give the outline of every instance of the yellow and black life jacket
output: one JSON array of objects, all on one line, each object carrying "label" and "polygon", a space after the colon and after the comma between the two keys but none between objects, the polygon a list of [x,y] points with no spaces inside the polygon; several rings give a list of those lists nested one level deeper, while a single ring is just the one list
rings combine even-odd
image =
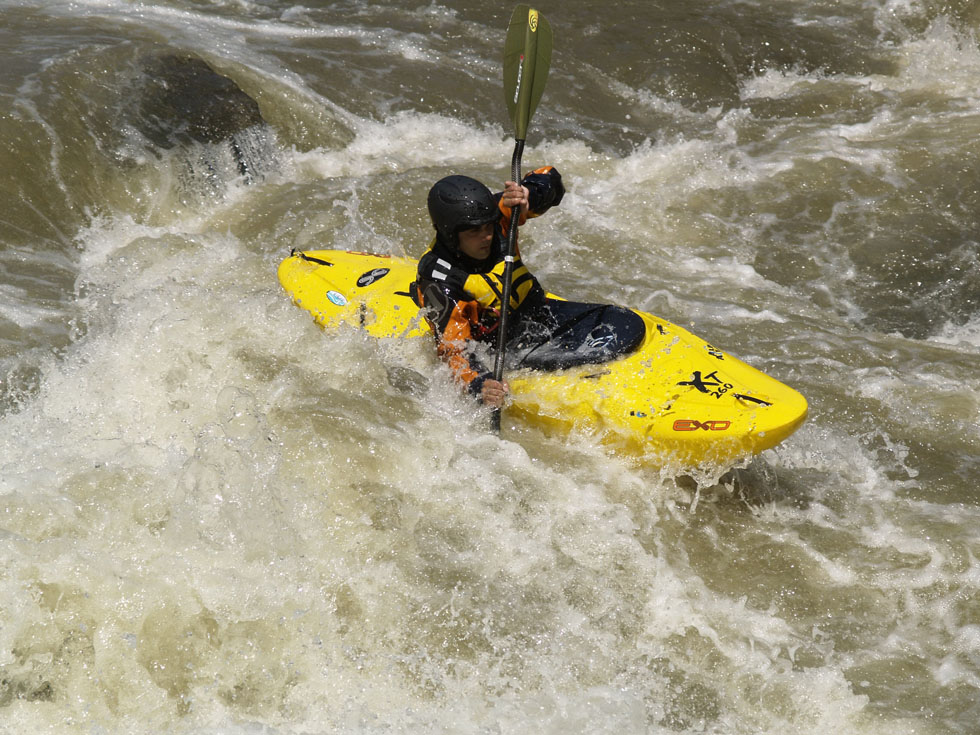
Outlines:
[{"label": "yellow and black life jacket", "polygon": [[[467,293],[485,309],[500,310],[502,304],[505,262],[500,260],[489,272],[472,274],[467,277],[463,285],[463,290]],[[517,310],[531,292],[535,284],[535,279],[520,259],[516,259],[513,266],[512,277],[512,286],[510,296],[510,310]]]}]

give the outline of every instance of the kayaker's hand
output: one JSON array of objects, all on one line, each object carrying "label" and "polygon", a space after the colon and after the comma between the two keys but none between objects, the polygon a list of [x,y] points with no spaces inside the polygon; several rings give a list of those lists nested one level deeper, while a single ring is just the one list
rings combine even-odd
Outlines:
[{"label": "kayaker's hand", "polygon": [[511,208],[520,207],[520,211],[522,215],[526,215],[529,209],[529,189],[512,181],[506,181],[501,200],[504,206]]},{"label": "kayaker's hand", "polygon": [[500,408],[502,407],[509,392],[509,385],[505,382],[499,382],[492,379],[487,379],[483,384],[481,390],[481,399],[484,405],[490,406],[494,408]]}]

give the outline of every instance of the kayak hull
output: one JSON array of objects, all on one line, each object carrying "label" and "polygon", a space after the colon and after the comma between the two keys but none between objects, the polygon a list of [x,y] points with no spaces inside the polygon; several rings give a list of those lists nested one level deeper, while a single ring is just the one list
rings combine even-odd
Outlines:
[{"label": "kayak hull", "polygon": [[[781,443],[799,427],[807,416],[807,402],[800,393],[672,323],[648,313],[634,310],[643,320],[647,332],[638,350],[610,361],[549,372],[522,369],[508,373],[512,401],[507,410],[527,421],[560,431],[580,430],[596,434],[607,444],[656,460],[657,464],[684,467],[728,465]],[[278,280],[296,304],[310,312],[322,328],[351,324],[377,337],[431,338],[431,332],[408,292],[415,275],[417,262],[410,258],[332,250],[296,252],[279,265]]]}]

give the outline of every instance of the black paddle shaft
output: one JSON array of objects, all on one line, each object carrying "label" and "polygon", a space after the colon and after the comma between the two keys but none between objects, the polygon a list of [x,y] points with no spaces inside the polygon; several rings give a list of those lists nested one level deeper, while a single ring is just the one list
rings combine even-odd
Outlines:
[{"label": "black paddle shaft", "polygon": [[[501,305],[501,313],[498,326],[497,347],[494,366],[493,379],[499,382],[502,381],[510,310],[510,303],[512,288],[512,275],[515,259],[518,225],[521,214],[520,207],[512,208],[508,231]],[[516,139],[512,162],[512,180],[521,185],[521,161],[525,143],[524,139]],[[491,419],[493,430],[499,432],[500,428],[500,408],[494,408]]]}]

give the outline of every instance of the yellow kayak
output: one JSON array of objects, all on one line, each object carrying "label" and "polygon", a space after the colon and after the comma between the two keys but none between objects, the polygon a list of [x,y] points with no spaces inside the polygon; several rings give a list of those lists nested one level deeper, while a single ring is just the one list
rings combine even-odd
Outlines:
[{"label": "yellow kayak", "polygon": [[[645,334],[637,349],[611,361],[547,372],[525,369],[507,373],[513,400],[507,410],[528,421],[564,431],[576,429],[597,433],[605,443],[639,453],[664,465],[689,467],[728,464],[772,447],[789,437],[807,418],[807,402],[800,393],[713,346],[689,332],[659,317],[633,310],[644,322]],[[409,258],[331,250],[296,252],[279,264],[278,279],[296,305],[309,311],[321,328],[350,323],[376,337],[431,338],[431,332],[407,290],[415,278],[417,262]]]}]

